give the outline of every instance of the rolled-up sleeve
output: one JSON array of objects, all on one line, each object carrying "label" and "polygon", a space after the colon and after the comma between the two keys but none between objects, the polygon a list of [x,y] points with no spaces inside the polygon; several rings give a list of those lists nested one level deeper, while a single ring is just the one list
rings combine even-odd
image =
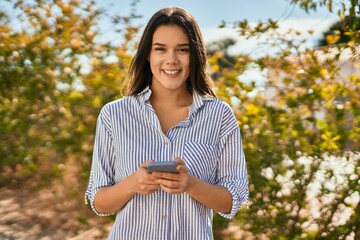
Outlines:
[{"label": "rolled-up sleeve", "polygon": [[97,122],[95,138],[94,146],[93,151],[92,163],[90,175],[89,182],[85,195],[85,202],[88,203],[89,202],[92,209],[97,215],[102,216],[107,216],[112,214],[102,214],[98,212],[95,208],[94,203],[95,194],[102,188],[108,186],[114,185],[114,171],[113,173],[114,155],[113,140],[110,129],[110,121],[108,115],[108,113],[105,108],[103,108],[98,118]]},{"label": "rolled-up sleeve", "polygon": [[225,125],[224,134],[220,140],[218,177],[217,180],[217,184],[223,186],[228,189],[232,197],[232,207],[230,213],[217,212],[222,216],[228,218],[233,218],[240,209],[244,203],[247,203],[248,199],[249,192],[248,187],[248,179],[245,158],[242,143],[241,135],[240,131],[234,116],[229,116],[230,112],[226,117],[229,121]]}]

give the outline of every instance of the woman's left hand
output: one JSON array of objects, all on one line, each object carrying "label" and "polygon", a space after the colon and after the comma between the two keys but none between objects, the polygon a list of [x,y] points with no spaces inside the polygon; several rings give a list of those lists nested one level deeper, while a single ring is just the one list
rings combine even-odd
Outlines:
[{"label": "woman's left hand", "polygon": [[190,175],[188,171],[184,161],[183,160],[179,158],[175,158],[175,161],[180,165],[176,166],[179,173],[177,173],[153,172],[152,175],[157,179],[156,182],[159,183],[161,188],[165,191],[172,194],[180,194],[185,192],[189,190],[193,184],[194,179],[192,175]]}]

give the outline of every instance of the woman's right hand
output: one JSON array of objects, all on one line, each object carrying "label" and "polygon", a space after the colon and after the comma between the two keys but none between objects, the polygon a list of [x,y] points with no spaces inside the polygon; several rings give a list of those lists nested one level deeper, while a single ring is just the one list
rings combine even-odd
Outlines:
[{"label": "woman's right hand", "polygon": [[131,200],[136,193],[145,195],[150,194],[154,192],[160,188],[160,186],[155,180],[154,176],[147,173],[147,163],[151,161],[147,161],[142,164],[141,165],[134,174],[112,186],[104,187],[99,190],[96,194],[94,198],[94,205],[96,209],[99,213],[108,214],[115,213],[122,209],[126,205],[129,200]]},{"label": "woman's right hand", "polygon": [[135,190],[136,193],[146,195],[150,194],[154,192],[160,188],[160,184],[159,184],[154,180],[156,180],[152,175],[152,174],[147,173],[147,164],[148,162],[152,162],[154,160],[149,160],[149,161],[142,163],[135,173],[132,176],[134,182]]}]

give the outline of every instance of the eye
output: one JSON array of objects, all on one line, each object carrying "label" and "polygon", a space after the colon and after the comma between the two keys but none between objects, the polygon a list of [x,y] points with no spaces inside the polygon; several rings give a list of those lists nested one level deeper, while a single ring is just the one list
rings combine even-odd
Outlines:
[{"label": "eye", "polygon": [[156,51],[162,52],[167,50],[163,47],[157,47],[153,49]]},{"label": "eye", "polygon": [[180,48],[178,51],[182,53],[188,53],[190,51],[188,47],[184,48]]}]

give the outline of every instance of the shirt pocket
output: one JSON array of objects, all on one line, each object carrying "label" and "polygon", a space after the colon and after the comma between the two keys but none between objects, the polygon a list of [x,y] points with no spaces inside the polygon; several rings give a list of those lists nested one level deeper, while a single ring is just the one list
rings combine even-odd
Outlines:
[{"label": "shirt pocket", "polygon": [[189,142],[185,142],[184,149],[184,160],[190,174],[203,180],[209,182],[214,182],[216,175],[217,166],[216,155],[216,150],[215,146],[208,144],[197,142],[187,141]]}]

